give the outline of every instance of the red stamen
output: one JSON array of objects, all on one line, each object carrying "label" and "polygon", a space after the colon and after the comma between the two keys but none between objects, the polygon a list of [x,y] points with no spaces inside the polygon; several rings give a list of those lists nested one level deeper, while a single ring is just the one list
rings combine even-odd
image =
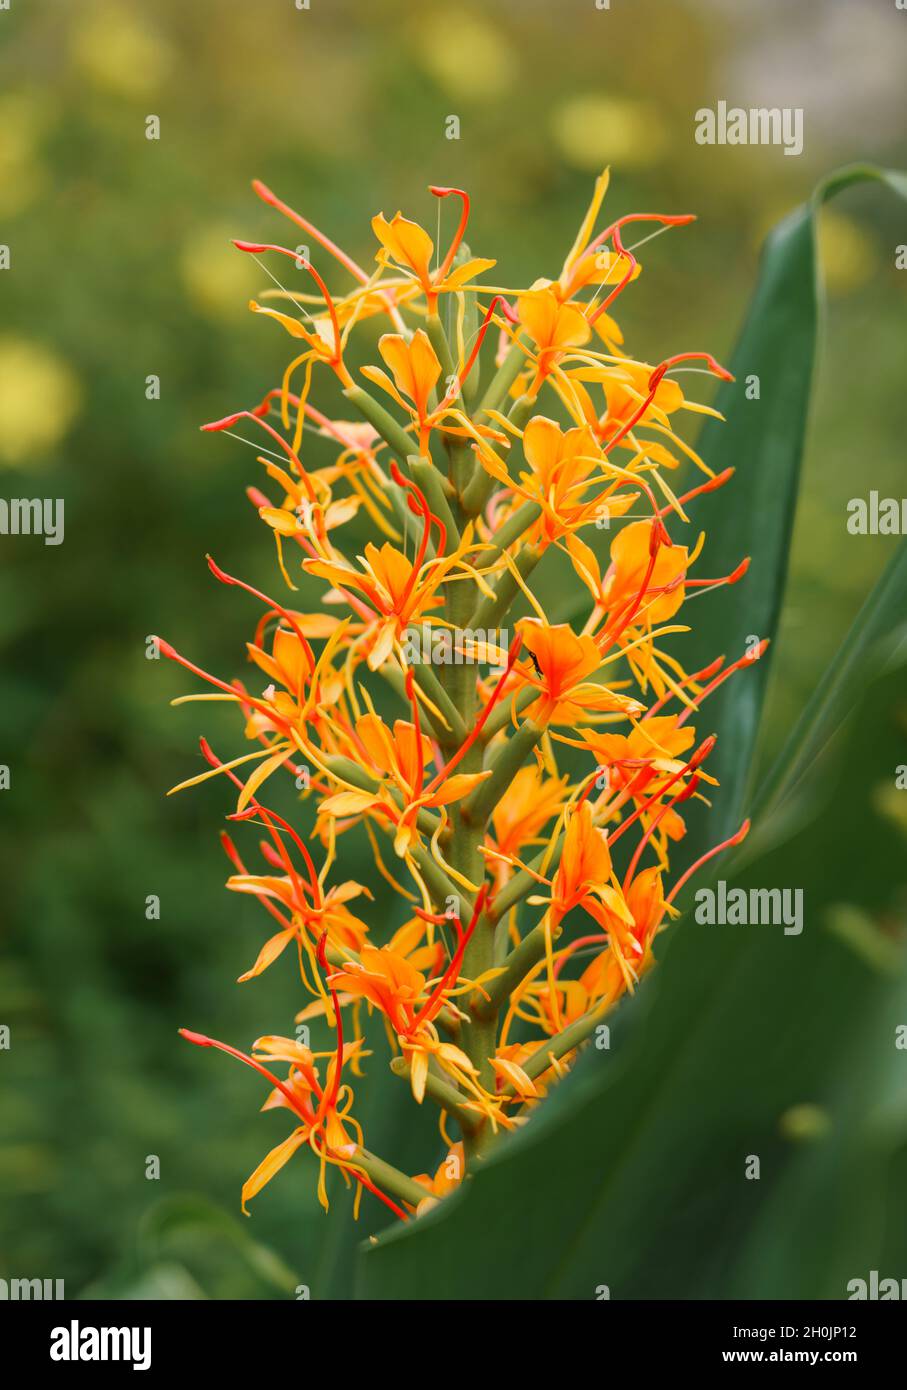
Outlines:
[{"label": "red stamen", "polygon": [[283,730],[286,736],[292,737],[291,724],[265,703],[220,680],[189,661],[180,654],[164,639],[156,637],[159,651],[169,659],[173,660],[218,689],[233,696],[239,696],[250,707],[261,713],[272,723]]},{"label": "red stamen", "polygon": [[[344,1042],[341,1011],[337,995],[328,978],[327,985],[330,992],[334,1014],[337,1038],[335,1066],[330,1099],[323,1095],[317,1118],[321,1119],[326,1111],[335,1107],[339,1090],[343,1061]],[[327,930],[321,933],[317,949],[317,959],[327,977],[329,968],[326,956]]]},{"label": "red stamen", "polygon": [[629,268],[619,283],[589,318],[589,322],[592,326],[623,291],[631,280],[638,263],[636,257],[622,246],[616,225],[613,234],[614,246],[620,255],[629,261]]},{"label": "red stamen", "polygon": [[[243,875],[248,875],[248,871],[241,857],[227,832],[221,830],[220,835],[221,842],[227,856],[237,872]],[[255,893],[256,897],[274,919],[279,922],[284,930],[292,930],[294,924],[276,906],[270,897],[263,893]],[[275,866],[282,868],[286,867],[269,845],[268,849],[274,856]]]},{"label": "red stamen", "polygon": [[275,600],[246,582],[228,574],[220,568],[209,553],[206,558],[210,571],[221,582],[227,585],[239,587],[254,596],[283,618],[292,629],[301,645],[312,670],[314,672],[315,658],[311,646],[299,627],[295,619],[289,611]]},{"label": "red stamen", "polygon": [[498,295],[493,298],[485,315],[477,333],[475,343],[463,370],[458,377],[458,391],[461,390],[473,367],[480,351],[496,308],[500,303],[503,307],[503,313],[514,322],[519,322],[518,317],[510,307],[504,296]]},{"label": "red stamen", "polygon": [[586,249],[586,255],[595,250],[611,237],[613,233],[628,224],[646,221],[653,221],[668,226],[677,226],[686,225],[696,220],[696,215],[692,214],[674,215],[665,215],[636,213],[626,215],[617,220],[608,227],[593,240]]},{"label": "red stamen", "polygon": [[709,735],[681,769],[671,775],[655,793],[647,799],[609,835],[609,845],[613,845],[622,835],[654,805],[659,802],[670,787],[687,774],[695,771],[711,753],[717,741],[716,735]]},{"label": "red stamen", "polygon": [[255,179],[252,183],[253,190],[265,203],[279,211],[314,238],[363,285],[368,283],[368,275],[354,260],[314,225],[280,199],[262,181]]},{"label": "red stamen", "polygon": [[[769,644],[769,639],[762,639],[757,648],[753,649],[752,654],[746,653],[736,661],[719,673],[699,695],[696,700],[697,706],[726,680],[732,676],[736,671],[753,664],[760,659]],[[676,721],[679,728],[694,711],[687,706]]]},{"label": "red stamen", "polygon": [[707,862],[725,849],[739,845],[746,837],[749,831],[751,823],[747,818],[736,833],[708,851],[695,862],[679,879],[665,900],[666,904],[670,904],[693,874]]},{"label": "red stamen", "polygon": [[256,814],[261,816],[266,825],[279,842],[279,834],[273,828],[270,821],[275,821],[289,834],[304,860],[309,877],[313,900],[316,907],[320,909],[323,905],[323,899],[317,874],[309,851],[293,827],[281,815],[255,801],[241,812],[233,813],[228,819],[236,821],[248,821]]},{"label": "red stamen", "polygon": [[187,1040],[196,1045],[215,1048],[224,1052],[243,1062],[263,1076],[282,1093],[295,1113],[309,1126],[315,1121],[311,1111],[307,1112],[305,1108],[289,1087],[254,1058],[227,1044],[198,1033],[180,1028],[178,1033]]},{"label": "red stamen", "polygon": [[622,891],[626,894],[644,850],[668,812],[692,797],[699,784],[700,779],[696,773],[675,795],[662,805],[658,812],[644,832],[629,863],[622,885]]},{"label": "red stamen", "polygon": [[[302,884],[279,833],[267,819],[268,813],[254,797],[247,811],[233,814],[229,820],[245,821],[255,814],[261,814],[278,850],[282,866],[290,878],[298,899],[303,903],[305,897]],[[244,790],[244,784],[232,769],[225,768],[223,762],[217,756],[206,739],[202,736],[199,741],[202,754],[211,767],[223,767],[229,778],[240,791]],[[317,884],[317,878],[311,865],[310,874],[313,884]],[[303,853],[308,854],[303,845]],[[295,832],[289,831],[295,838]]]},{"label": "red stamen", "polygon": [[468,194],[463,190],[451,187],[430,186],[429,191],[438,198],[445,198],[452,195],[458,196],[462,201],[462,206],[460,222],[452,240],[444,260],[434,278],[435,283],[442,283],[448,272],[465,233],[469,218],[470,208],[470,200]]},{"label": "red stamen", "polygon": [[[710,478],[705,482],[690,490],[677,499],[678,503],[682,505],[699,495],[716,490],[728,482],[735,470],[732,466]],[[672,504],[668,503],[659,509],[659,515],[664,515],[669,511],[673,510]]]},{"label": "red stamen", "polygon": [[488,884],[483,882],[476,897],[473,912],[467,929],[462,933],[456,950],[441,979],[428,1000],[413,1021],[411,1032],[415,1033],[423,1021],[433,1016],[444,992],[450,982],[457,977],[464,953],[479,920],[488,890]]},{"label": "red stamen", "polygon": [[661,381],[670,367],[687,360],[705,360],[710,371],[720,379],[733,382],[733,376],[708,353],[681,353],[664,360],[652,372],[649,379],[647,396],[630,418],[602,449],[606,456],[614,446],[630,432],[646,412],[654,400]]},{"label": "red stamen", "polygon": [[205,424],[200,427],[203,432],[217,432],[229,428],[242,418],[246,418],[256,421],[278,444],[288,457],[298,471],[311,503],[317,505],[317,497],[307,473],[296,453],[282,436],[265,420],[253,411],[242,410],[220,420]]},{"label": "red stamen", "polygon": [[673,544],[658,515],[653,518],[649,546],[649,560],[639,589],[633,599],[624,603],[612,621],[595,639],[603,652],[629,627],[644,601],[655,566],[659,548],[663,544],[673,548]]},{"label": "red stamen", "polygon": [[[719,656],[707,666],[699,671],[685,677],[677,683],[679,688],[683,688],[704,679],[708,680],[723,666],[724,656]],[[663,708],[676,694],[675,690],[670,689],[647,710],[646,718],[651,718]]]},{"label": "red stamen", "polygon": [[432,525],[437,527],[439,535],[438,552],[442,555],[446,547],[446,528],[443,523],[431,510],[424,494],[413,481],[403,475],[396,461],[391,461],[391,476],[398,485],[409,491],[411,508],[416,515],[422,515],[424,522],[423,533],[413,567],[399,604],[399,611],[402,613],[416,583],[426,554]]},{"label": "red stamen", "polygon": [[291,258],[297,266],[309,274],[315,281],[324,300],[331,320],[334,337],[334,356],[330,364],[335,367],[342,366],[342,349],[340,329],[335,307],[331,294],[322,278],[309,261],[305,260],[300,266],[300,258],[295,251],[276,244],[256,243],[234,240],[233,244],[239,250],[252,254],[260,254],[266,251],[275,251]]}]

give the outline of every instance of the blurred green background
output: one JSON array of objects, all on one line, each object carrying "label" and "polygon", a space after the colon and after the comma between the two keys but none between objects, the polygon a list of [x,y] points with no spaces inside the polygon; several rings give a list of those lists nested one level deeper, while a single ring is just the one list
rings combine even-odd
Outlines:
[{"label": "blurred green background", "polygon": [[[256,1200],[252,1223],[239,1216],[239,1185],[284,1130],[256,1112],[261,1090],[239,1067],[181,1044],[176,1027],[193,1026],[243,1046],[263,1032],[289,1032],[297,1000],[289,970],[235,988],[262,935],[258,908],[222,891],[226,868],[216,841],[226,798],[213,786],[165,802],[165,789],[197,768],[196,736],[205,729],[219,748],[239,745],[230,720],[216,707],[168,708],[192,682],[145,659],[145,636],[159,630],[208,669],[236,673],[255,610],[208,578],[204,552],[256,583],[274,585],[273,555],[242,492],[256,465],[239,443],[198,434],[198,424],[259,400],[286,363],[286,339],[246,311],[262,274],[228,245],[230,236],[283,240],[292,234],[249,190],[259,176],[366,264],[374,251],[370,215],[399,208],[434,228],[429,182],[465,186],[474,198],[469,243],[514,285],[557,272],[602,166],[613,165],[608,210],[696,211],[697,225],[654,242],[620,316],[629,350],[644,360],[700,348],[727,359],[755,280],[759,245],[768,226],[807,196],[823,171],[857,158],[904,167],[903,73],[907,19],[889,0],[743,4],[701,0],[464,4],[424,0],[312,0],[308,11],[287,0],[156,0],[152,3],[18,0],[0,16],[0,242],[11,247],[11,269],[0,273],[0,494],[66,498],[66,543],[53,549],[30,537],[0,537],[0,756],[13,782],[0,796],[1,896],[0,1021],[12,1029],[12,1048],[0,1054],[0,1277],[64,1277],[68,1292],[268,1297],[305,1283],[315,1295],[348,1293],[342,1255],[356,1236],[345,1216],[326,1228],[303,1157]],[[874,190],[849,194],[821,219],[829,308],[784,620],[773,673],[764,759],[781,741],[896,542],[851,537],[841,561],[847,499],[869,489],[902,496],[907,399],[903,384],[904,292],[894,247],[906,241],[902,209]],[[717,102],[805,107],[806,150],[703,148],[693,141],[693,112]],[[434,1153],[400,1132],[395,1111],[359,1086],[369,1145],[418,1170]],[[377,886],[362,848],[348,875]],[[145,920],[146,895],[161,897],[160,921]],[[145,140],[146,116],[160,117],[161,140]],[[448,115],[460,116],[461,139],[444,138]],[[160,1180],[145,1178],[147,1155],[160,1156]],[[160,401],[144,396],[149,374],[161,378]]]}]

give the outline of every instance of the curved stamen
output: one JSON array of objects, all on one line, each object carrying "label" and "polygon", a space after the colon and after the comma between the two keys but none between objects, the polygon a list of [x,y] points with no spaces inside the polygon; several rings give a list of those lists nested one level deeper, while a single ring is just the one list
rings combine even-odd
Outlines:
[{"label": "curved stamen", "polygon": [[470,202],[469,195],[463,190],[451,187],[429,186],[429,191],[435,196],[442,199],[452,195],[460,197],[462,201],[461,218],[446,255],[434,278],[435,284],[443,282],[448,272],[465,233],[469,218],[470,208]]},{"label": "curved stamen", "polygon": [[[331,320],[334,337],[334,355],[330,363],[336,369],[343,368],[341,335],[334,301],[323,279],[307,259],[300,264],[300,258],[296,252],[279,244],[257,243],[235,240],[233,244],[238,250],[254,255],[269,251],[275,251],[291,258],[298,267],[311,275],[315,281],[323,298]],[[353,384],[343,369],[347,379],[346,384]]]}]

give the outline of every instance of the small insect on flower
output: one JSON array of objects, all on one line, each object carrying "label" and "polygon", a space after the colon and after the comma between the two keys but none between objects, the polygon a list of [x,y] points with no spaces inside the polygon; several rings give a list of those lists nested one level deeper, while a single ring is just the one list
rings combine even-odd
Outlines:
[{"label": "small insect on flower", "polygon": [[[480,280],[496,264],[467,251],[470,199],[461,189],[429,188],[458,217],[446,246],[401,213],[371,218],[373,267],[367,268],[259,182],[255,193],[315,246],[311,260],[277,243],[235,242],[241,254],[293,261],[251,307],[297,340],[300,351],[254,404],[202,428],[213,433],[253,430],[259,473],[247,491],[275,548],[276,598],[209,561],[210,573],[255,614],[243,676],[216,677],[159,638],[160,650],[204,685],[174,702],[214,700],[236,706],[240,749],[224,760],[202,739],[203,768],[174,791],[211,778],[232,783],[222,841],[232,869],[227,888],[255,898],[272,922],[250,965],[245,943],[236,944],[240,982],[290,967],[299,980],[298,1028],[325,1030],[319,1050],[278,1034],[257,1039],[248,1053],[186,1029],[184,1038],[239,1059],[268,1083],[263,1106],[293,1120],[242,1189],[243,1209],[300,1149],[314,1153],[318,1198],[327,1209],[331,1168],[379,1215],[410,1221],[446,1198],[493,1145],[528,1120],[608,1014],[654,965],[657,936],[678,913],[676,898],[699,866],[746,836],[748,823],[678,875],[671,862],[686,834],[685,803],[707,804],[714,736],[696,733],[705,702],[755,655],[687,672],[682,661],[690,598],[744,578],[748,561],[716,579],[698,573],[705,537],[689,530],[697,498],[728,483],[733,469],[714,475],[677,431],[683,414],[717,412],[688,398],[672,373],[685,367],[724,380],[730,375],[706,352],[681,353],[653,365],[629,357],[617,316],[642,267],[622,234],[634,222],[681,228],[691,215],[630,214],[596,230],[609,179],[604,174],[559,273],[521,287],[485,289]],[[437,1170],[414,1175],[366,1146],[351,1084],[409,1086],[415,1123],[437,1123]],[[448,648],[471,658],[443,664],[413,660],[412,632],[422,653]],[[375,1050],[387,1046],[393,1080],[380,1077]],[[293,597],[320,582],[322,603]],[[684,467],[697,473],[684,491],[673,480]],[[343,850],[357,842],[357,873]],[[242,841],[257,832],[254,861]],[[557,592],[556,617],[542,599]],[[341,391],[341,418],[329,413]]]}]

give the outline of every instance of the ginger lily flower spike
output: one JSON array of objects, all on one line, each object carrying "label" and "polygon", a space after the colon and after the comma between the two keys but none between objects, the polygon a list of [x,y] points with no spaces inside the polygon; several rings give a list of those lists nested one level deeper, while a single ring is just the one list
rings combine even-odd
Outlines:
[{"label": "ginger lily flower spike", "polygon": [[[470,201],[460,189],[430,188],[457,220],[446,247],[401,213],[372,217],[374,267],[367,269],[258,182],[261,200],[307,234],[320,267],[279,244],[237,240],[237,251],[278,265],[277,287],[251,305],[296,340],[283,378],[261,400],[202,428],[255,434],[260,471],[247,492],[276,548],[272,595],[208,562],[217,581],[242,590],[257,611],[245,679],[215,677],[159,638],[159,650],[209,687],[179,698],[234,703],[246,746],[221,757],[203,740],[205,769],[173,790],[218,778],[229,798],[228,888],[259,900],[265,937],[236,947],[240,983],[274,969],[299,971],[298,1035],[259,1037],[247,1052],[186,1029],[183,1038],[241,1060],[267,1082],[262,1108],[286,1110],[290,1125],[244,1185],[243,1208],[300,1150],[311,1149],[318,1198],[327,1209],[330,1166],[372,1216],[409,1221],[447,1196],[476,1162],[530,1116],[607,1014],[655,962],[655,939],[677,913],[676,896],[698,865],[745,836],[748,824],[679,875],[672,867],[691,800],[707,803],[714,736],[698,727],[705,699],[765,648],[688,673],[678,660],[690,597],[745,577],[746,560],[724,577],[697,574],[703,538],[690,528],[697,497],[729,482],[732,469],[714,476],[676,431],[681,412],[716,413],[685,396],[677,370],[730,377],[708,353],[683,351],[653,365],[630,358],[616,317],[641,270],[625,229],[636,222],[679,228],[692,217],[632,214],[596,231],[609,178],[604,174],[558,277],[508,289],[477,283],[495,266],[466,249]],[[414,1120],[438,1126],[440,1166],[435,1174],[407,1174],[367,1148],[353,1092],[386,1065],[411,1092]],[[576,625],[547,615],[537,578],[545,568],[572,594]],[[370,845],[374,873],[345,874],[338,862],[351,842]],[[364,1023],[379,1013],[389,1054],[384,1062],[365,1046]],[[374,906],[392,891],[400,901],[396,922]],[[326,1034],[320,1052],[306,1046],[309,1020]],[[679,490],[671,477],[683,466],[699,474]],[[260,862],[249,863],[251,825],[260,837]],[[295,597],[321,583],[322,606]]]}]

